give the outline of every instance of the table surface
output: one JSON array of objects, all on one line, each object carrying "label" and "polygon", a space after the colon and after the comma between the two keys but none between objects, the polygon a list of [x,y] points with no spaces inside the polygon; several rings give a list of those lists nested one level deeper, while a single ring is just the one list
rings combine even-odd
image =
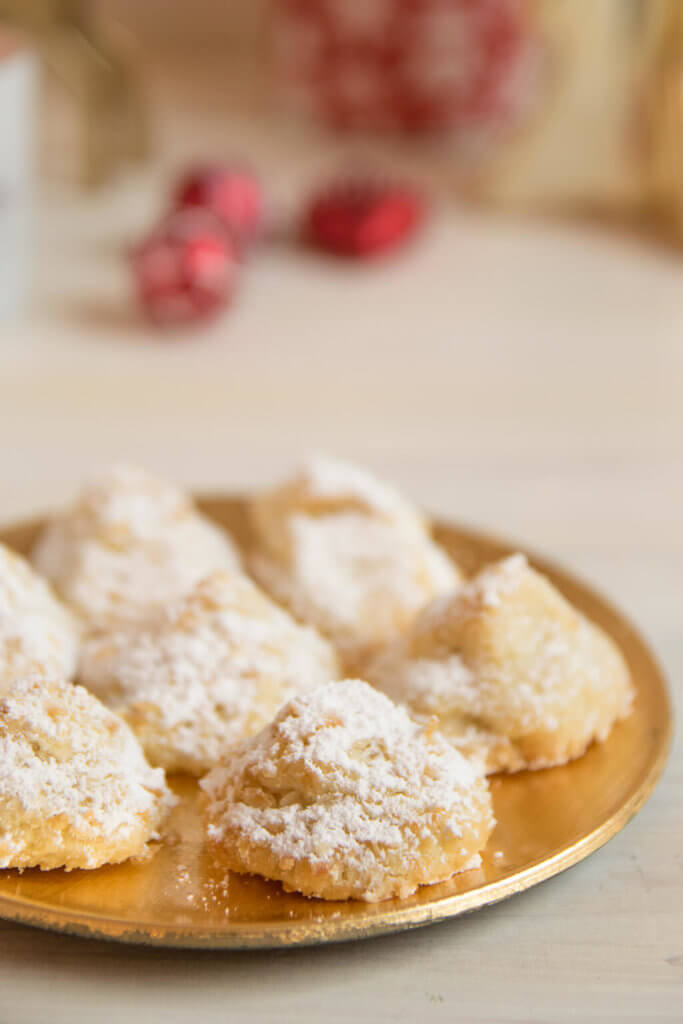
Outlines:
[{"label": "table surface", "polygon": [[[395,261],[365,269],[332,264],[282,243],[265,247],[249,262],[235,310],[208,329],[159,338],[139,323],[129,300],[123,251],[159,204],[159,184],[190,155],[208,152],[216,133],[175,111],[162,122],[166,143],[160,163],[91,197],[51,190],[41,199],[36,299],[30,316],[0,329],[0,513],[5,521],[42,510],[72,495],[81,476],[104,461],[124,457],[203,490],[247,489],[286,471],[303,451],[322,450],[362,462],[393,479],[434,512],[506,534],[559,559],[597,585],[639,623],[668,670],[675,700],[683,673],[680,588],[683,565],[683,265],[673,253],[582,226],[516,222],[438,202],[430,229]],[[447,924],[362,943],[297,951],[236,954],[153,951],[89,942],[0,923],[0,1023],[4,1024],[153,1021],[339,1021],[452,1020],[506,1022],[680,1020],[683,1002],[683,847],[681,746],[675,742],[670,764],[654,796],[633,822],[603,849],[567,873],[503,904]],[[240,139],[262,164],[280,169],[275,188],[291,203],[331,154],[283,144],[284,134],[264,132],[256,119],[232,122],[220,145]]]}]

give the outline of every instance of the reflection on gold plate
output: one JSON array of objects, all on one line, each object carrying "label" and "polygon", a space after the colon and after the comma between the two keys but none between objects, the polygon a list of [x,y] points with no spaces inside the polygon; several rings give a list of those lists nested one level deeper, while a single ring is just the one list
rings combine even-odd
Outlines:
[{"label": "reflection on gold plate", "polygon": [[[354,901],[329,903],[284,893],[278,885],[258,878],[225,873],[203,844],[197,784],[182,777],[170,780],[181,800],[171,819],[169,840],[146,863],[128,863],[92,871],[0,871],[0,916],[40,927],[127,942],[186,947],[227,948],[293,946],[371,936],[434,922],[492,903],[549,878],[586,857],[621,829],[649,797],[664,767],[671,736],[671,711],[666,685],[658,665],[631,624],[592,590],[543,560],[530,556],[530,561],[549,576],[570,601],[613,636],[628,661],[637,691],[635,711],[614,729],[606,743],[594,745],[581,759],[559,768],[492,779],[492,789],[497,826],[484,853],[482,868],[454,876],[449,882],[422,888],[408,899],[369,904]],[[514,549],[510,545],[467,529],[442,524],[436,528],[437,537],[468,573]],[[243,505],[238,499],[212,498],[201,502],[205,512],[230,529],[243,545],[250,543]],[[26,552],[39,526],[34,523],[4,530],[0,539]]]}]

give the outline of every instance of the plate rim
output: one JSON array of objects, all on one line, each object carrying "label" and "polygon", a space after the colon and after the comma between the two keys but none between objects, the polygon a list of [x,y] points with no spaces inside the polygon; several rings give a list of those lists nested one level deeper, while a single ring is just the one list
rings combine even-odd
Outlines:
[{"label": "plate rim", "polygon": [[[588,857],[621,831],[649,799],[661,777],[669,757],[673,736],[672,700],[665,673],[648,643],[628,617],[595,587],[560,564],[524,544],[517,544],[498,534],[436,516],[431,521],[435,530],[454,530],[481,545],[524,553],[535,567],[586,592],[616,621],[626,628],[650,668],[651,683],[655,681],[666,713],[648,769],[631,796],[591,832],[551,855],[506,877],[432,902],[392,908],[380,915],[370,910],[379,904],[368,904],[366,912],[346,918],[329,918],[316,921],[232,922],[221,932],[195,924],[173,929],[150,922],[131,923],[117,916],[65,908],[55,909],[33,899],[8,897],[0,892],[0,919],[57,933],[148,947],[226,950],[290,948],[369,938],[437,923],[494,904],[554,877]],[[36,530],[45,518],[36,516],[0,525],[0,541],[11,544],[11,535]],[[243,494],[214,492],[194,495],[199,506],[210,516],[212,506],[246,500]]]}]

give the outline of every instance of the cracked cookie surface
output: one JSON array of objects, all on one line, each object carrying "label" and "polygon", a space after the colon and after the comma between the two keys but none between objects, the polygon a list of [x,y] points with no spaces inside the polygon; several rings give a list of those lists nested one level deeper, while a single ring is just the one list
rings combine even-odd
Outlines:
[{"label": "cracked cookie surface", "polygon": [[395,490],[358,467],[326,458],[311,458],[293,479],[253,500],[249,509],[258,547],[249,565],[257,579],[275,598],[287,606],[297,618],[316,626],[337,645],[349,666],[354,667],[362,657],[406,628],[420,609],[436,595],[457,588],[461,578],[458,568],[432,539],[424,519],[414,507]]},{"label": "cracked cookie surface", "polygon": [[76,669],[81,631],[76,616],[56,598],[47,582],[37,574],[25,560],[4,545],[0,544],[0,694],[15,680],[30,675],[55,675],[72,679]]},{"label": "cracked cookie surface", "polygon": [[163,771],[151,768],[130,728],[82,687],[62,680],[38,678],[16,681],[0,699],[0,868],[93,868],[147,854],[149,840],[158,839],[162,822],[175,799],[166,785]]},{"label": "cracked cookie surface", "polygon": [[63,598],[76,608],[88,624],[97,627],[137,619],[149,609],[186,593],[197,581],[218,568],[236,569],[240,560],[229,535],[199,513],[190,498],[177,487],[133,467],[117,465],[103,471],[88,484],[73,506],[49,519],[31,553],[34,566],[53,583]]},{"label": "cracked cookie surface", "polygon": [[291,696],[339,676],[338,658],[332,646],[311,628],[299,625],[240,572],[216,572],[201,582],[185,597],[157,611],[144,622],[93,634],[84,643],[78,679],[130,723],[152,763],[170,770],[202,774],[213,766],[226,749],[260,729]]},{"label": "cracked cookie surface", "polygon": [[424,609],[408,632],[366,665],[367,679],[419,719],[435,719],[439,730],[461,750],[482,762],[488,772],[550,767],[580,756],[592,741],[605,739],[615,722],[629,713],[634,693],[626,664],[615,644],[600,628],[578,613],[544,576],[532,569],[523,555],[515,555],[486,567],[454,596],[438,599]]},{"label": "cracked cookie surface", "polygon": [[494,824],[487,781],[441,737],[424,732],[396,705],[361,680],[346,680],[319,687],[308,696],[296,698],[282,709],[271,724],[239,747],[200,783],[208,796],[207,831],[230,870],[259,874],[282,882],[285,889],[331,900],[352,898],[374,901],[410,895],[420,885],[437,883],[473,865]]}]

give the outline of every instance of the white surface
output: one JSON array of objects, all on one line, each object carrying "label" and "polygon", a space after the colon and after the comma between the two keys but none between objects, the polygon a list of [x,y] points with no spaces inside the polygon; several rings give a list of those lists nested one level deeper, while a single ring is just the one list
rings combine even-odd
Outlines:
[{"label": "white surface", "polygon": [[[587,576],[635,618],[662,657],[679,695],[683,663],[681,608],[683,461],[683,267],[674,256],[623,239],[551,225],[519,225],[444,206],[421,241],[394,262],[370,268],[343,267],[280,245],[253,256],[236,309],[208,330],[177,338],[155,337],[138,323],[128,303],[121,250],[160,201],[152,177],[114,187],[98,198],[47,200],[42,243],[40,301],[33,316],[0,338],[0,507],[3,519],[28,514],[69,496],[82,473],[105,459],[126,456],[197,487],[219,490],[263,483],[311,447],[362,461],[393,478],[434,511],[518,537]],[[0,925],[0,1021],[5,1024],[151,1021],[401,1021],[680,1021],[683,992],[683,829],[680,812],[681,746],[652,800],[627,829],[586,862],[523,896],[456,922],[367,943],[289,953],[237,954],[168,953],[119,948]],[[247,128],[245,142],[264,158],[270,147]]]}]

